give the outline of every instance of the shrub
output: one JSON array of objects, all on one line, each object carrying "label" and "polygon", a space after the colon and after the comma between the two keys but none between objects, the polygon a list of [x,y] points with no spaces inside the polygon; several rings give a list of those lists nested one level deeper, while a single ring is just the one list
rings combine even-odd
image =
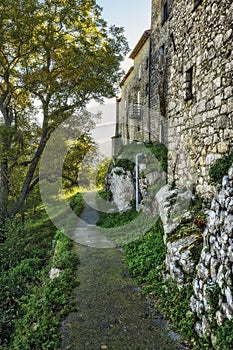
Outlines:
[{"label": "shrub", "polygon": [[217,334],[216,332],[217,340],[215,345],[218,350],[232,350],[233,348],[233,320],[227,320],[227,319],[223,322],[222,326],[217,329]]},{"label": "shrub", "polygon": [[135,241],[124,247],[126,254],[126,258],[128,265],[129,270],[132,276],[136,278],[137,282],[149,283],[149,284],[157,282],[160,283],[161,281],[161,268],[163,265],[165,258],[165,246],[163,240],[163,228],[161,220],[158,220],[152,229],[145,235],[139,238]]},{"label": "shrub", "polygon": [[167,173],[168,163],[168,151],[166,146],[162,143],[157,143],[155,144],[151,143],[147,143],[146,146],[157,159],[163,171]]},{"label": "shrub", "polygon": [[105,228],[112,228],[121,226],[125,225],[133,220],[138,216],[138,212],[134,208],[131,209],[123,213],[119,212],[111,213],[100,212],[99,214],[99,218],[97,222],[97,225]]},{"label": "shrub", "polygon": [[227,175],[229,169],[233,163],[233,151],[225,155],[221,158],[217,160],[216,161],[211,167],[209,171],[209,175],[211,183],[216,184],[221,184],[222,180],[225,175]]},{"label": "shrub", "polygon": [[42,274],[40,284],[34,287],[31,293],[22,297],[21,313],[21,317],[15,321],[15,333],[11,346],[12,350],[31,349],[54,350],[60,345],[59,330],[61,319],[73,309],[73,303],[71,297],[73,288],[77,286],[77,282],[74,273],[78,262],[74,251],[70,250],[72,246],[72,242],[65,236],[61,232],[57,232],[55,238],[57,242],[55,254],[53,261],[53,266],[63,269],[58,277],[50,279],[47,270]]}]

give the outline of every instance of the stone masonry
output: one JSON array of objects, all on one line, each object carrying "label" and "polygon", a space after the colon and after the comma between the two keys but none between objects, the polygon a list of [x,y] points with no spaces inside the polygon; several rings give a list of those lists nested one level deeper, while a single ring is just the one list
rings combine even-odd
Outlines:
[{"label": "stone masonry", "polygon": [[232,21],[233,5],[231,0],[218,1],[214,0],[200,1],[181,0],[170,2],[170,14],[166,24],[170,39],[170,44],[167,48],[168,52],[168,85],[166,107],[166,114],[168,122],[169,180],[174,181],[179,185],[192,181],[196,186],[198,192],[206,195],[212,190],[208,183],[208,171],[213,162],[233,147],[233,113],[232,72],[233,65],[232,54]]},{"label": "stone masonry", "polygon": [[149,139],[148,111],[149,93],[148,83],[149,75],[149,44],[150,30],[146,30],[143,34],[139,41],[131,53],[130,56],[134,63],[121,82],[121,97],[117,99],[117,118],[116,133],[115,137],[120,135],[123,143],[125,145],[133,141],[144,141]]},{"label": "stone masonry", "polygon": [[233,167],[231,167],[227,176],[224,177],[222,185],[212,203],[210,210],[208,212],[208,221],[207,226],[204,232],[204,238],[203,247],[200,260],[197,266],[197,274],[193,284],[194,290],[194,294],[191,300],[191,309],[196,315],[197,319],[196,326],[196,330],[200,336],[211,336],[213,344],[215,340],[215,335],[211,325],[215,322],[218,326],[222,325],[224,319],[233,319]]},{"label": "stone masonry", "polygon": [[[152,0],[151,31],[146,31],[130,55],[134,60],[134,65],[126,75],[121,84],[122,96],[117,101],[117,136],[121,136],[123,144],[134,141],[149,141],[165,143],[169,151],[169,163],[168,176],[169,182],[174,183],[179,187],[192,184],[197,188],[197,192],[205,196],[213,196],[213,189],[208,183],[208,172],[211,165],[225,153],[229,152],[233,146],[233,115],[232,70],[233,66],[232,53],[232,21],[233,5],[231,0]],[[143,109],[143,114],[139,113]]]}]

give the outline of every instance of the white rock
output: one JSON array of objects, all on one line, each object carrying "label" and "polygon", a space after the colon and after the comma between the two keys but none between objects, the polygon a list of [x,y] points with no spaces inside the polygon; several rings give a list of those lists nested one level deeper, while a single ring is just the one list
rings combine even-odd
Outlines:
[{"label": "white rock", "polygon": [[232,309],[227,305],[229,304],[223,303],[221,306],[224,314],[230,321],[233,317],[233,313]]},{"label": "white rock", "polygon": [[227,233],[231,235],[233,232],[233,215],[231,214],[229,214],[226,218],[225,216],[224,225],[225,231],[229,232]]},{"label": "white rock", "polygon": [[227,233],[223,231],[221,234],[221,240],[222,244],[226,245],[228,243],[228,239],[229,237]]},{"label": "white rock", "polygon": [[216,314],[216,316],[215,316],[218,326],[221,326],[223,322],[224,318],[223,314],[219,311],[217,311]]},{"label": "white rock", "polygon": [[202,318],[202,332],[205,336],[209,336],[210,334],[210,322],[205,315]]},{"label": "white rock", "polygon": [[228,172],[228,175],[229,179],[233,180],[233,167],[231,167]]},{"label": "white rock", "polygon": [[111,176],[110,185],[110,189],[113,195],[113,200],[119,211],[121,212],[125,211],[131,207],[130,203],[135,197],[134,181],[132,175],[129,171],[125,171],[122,167],[116,167],[112,169],[110,176]]},{"label": "white rock", "polygon": [[57,268],[51,268],[49,275],[50,279],[53,279],[59,276],[61,272],[61,270]]},{"label": "white rock", "polygon": [[233,300],[231,290],[229,286],[225,289],[224,293],[226,297],[228,305],[233,309]]},{"label": "white rock", "polygon": [[203,337],[204,336],[203,332],[202,323],[200,322],[196,322],[195,327],[195,329],[199,337]]}]

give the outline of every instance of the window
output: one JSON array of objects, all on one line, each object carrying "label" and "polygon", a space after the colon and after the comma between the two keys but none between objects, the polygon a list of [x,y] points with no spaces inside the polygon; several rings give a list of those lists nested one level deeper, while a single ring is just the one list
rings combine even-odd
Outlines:
[{"label": "window", "polygon": [[145,68],[148,69],[149,65],[149,58],[147,56],[146,61]]},{"label": "window", "polygon": [[185,100],[187,101],[191,99],[192,99],[193,95],[193,67],[192,67],[186,71],[185,74]]},{"label": "window", "polygon": [[142,71],[142,67],[140,64],[138,74],[138,80],[141,80]]},{"label": "window", "polygon": [[139,90],[137,93],[137,104],[140,105],[141,101],[141,93]]},{"label": "window", "polygon": [[173,48],[175,52],[177,51],[176,47],[175,40],[173,32],[171,32],[170,35],[171,40],[173,47]]},{"label": "window", "polygon": [[165,54],[165,45],[164,44],[160,47],[159,52],[160,56],[164,56]]},{"label": "window", "polygon": [[150,94],[149,93],[149,83],[146,84],[146,90],[145,88],[146,92],[146,95]]},{"label": "window", "polygon": [[193,0],[193,10],[194,10],[201,4],[202,0]]},{"label": "window", "polygon": [[166,1],[163,6],[162,9],[162,25],[165,23],[168,18],[169,14],[168,1]]}]

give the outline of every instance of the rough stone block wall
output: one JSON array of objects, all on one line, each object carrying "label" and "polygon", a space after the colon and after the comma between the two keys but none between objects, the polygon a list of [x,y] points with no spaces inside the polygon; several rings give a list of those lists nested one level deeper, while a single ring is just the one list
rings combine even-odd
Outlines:
[{"label": "rough stone block wall", "polygon": [[[121,98],[119,104],[119,133],[122,135],[123,145],[133,141],[148,141],[149,139],[148,105],[149,99],[148,91],[149,71],[149,37],[146,41],[140,48],[135,57],[133,55],[134,65],[123,80],[121,87]],[[137,105],[139,109],[137,109]]]},{"label": "rough stone block wall", "polygon": [[167,108],[168,100],[167,102],[168,84],[169,74],[170,68],[171,54],[169,50],[170,45],[169,26],[169,21],[167,20],[162,25],[162,8],[165,1],[153,0],[152,5],[151,32],[151,48],[150,55],[151,59],[150,76],[150,121],[151,141],[156,142],[160,141],[167,145]]},{"label": "rough stone block wall", "polygon": [[195,184],[199,193],[207,193],[212,190],[208,183],[208,171],[212,163],[233,147],[233,113],[232,74],[233,63],[232,58],[232,21],[233,5],[231,0],[207,0],[199,1],[199,5],[195,9],[193,0],[186,0],[168,1],[169,7],[169,14],[167,19],[163,24],[161,14],[166,1],[154,0],[152,10],[152,31],[151,38],[152,42],[151,93],[151,126],[155,139],[159,139],[160,124],[161,120],[168,134],[167,142],[169,150],[169,181],[175,180],[178,186]]},{"label": "rough stone block wall", "polygon": [[196,331],[201,336],[211,336],[213,344],[215,341],[215,337],[213,323],[215,322],[217,326],[222,325],[224,319],[232,319],[233,317],[233,224],[233,167],[231,167],[228,176],[224,177],[222,185],[212,203],[210,210],[208,212],[208,222],[204,234],[204,242],[200,260],[197,266],[197,274],[193,284],[194,290],[194,294],[191,300],[191,307],[198,320],[196,323]]},{"label": "rough stone block wall", "polygon": [[[211,189],[208,184],[208,171],[212,163],[233,147],[233,115],[232,72],[233,65],[232,56],[232,14],[233,6],[231,1],[218,1],[214,0],[202,1],[197,8],[193,10],[193,1],[181,0],[173,2],[172,17],[170,21],[170,30],[173,35],[176,50],[172,55],[168,91],[168,108],[167,112],[168,122],[170,158],[169,178],[173,177],[173,171],[175,167],[175,178],[180,185],[189,180],[197,185],[197,192],[206,193]],[[188,70],[192,70],[192,95],[191,99],[186,100],[187,74]]]}]

